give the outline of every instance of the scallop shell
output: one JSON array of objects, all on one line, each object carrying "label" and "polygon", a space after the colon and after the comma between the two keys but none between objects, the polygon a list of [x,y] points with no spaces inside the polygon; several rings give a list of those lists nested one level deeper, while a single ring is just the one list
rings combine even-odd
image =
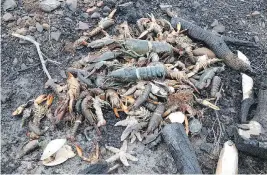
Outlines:
[{"label": "scallop shell", "polygon": [[51,141],[50,141],[44,150],[44,151],[41,157],[41,160],[44,160],[48,158],[58,151],[66,142],[66,139],[56,139]]},{"label": "scallop shell", "polygon": [[47,162],[49,161],[43,160],[43,165],[48,166],[53,166],[58,165],[64,162],[70,158],[74,157],[76,155],[72,150],[71,146],[67,145],[63,145],[56,153],[54,160]]},{"label": "scallop shell", "polygon": [[176,122],[179,123],[183,123],[185,119],[185,114],[184,114],[181,112],[174,112],[170,114],[169,114],[168,118],[170,119],[172,123]]}]

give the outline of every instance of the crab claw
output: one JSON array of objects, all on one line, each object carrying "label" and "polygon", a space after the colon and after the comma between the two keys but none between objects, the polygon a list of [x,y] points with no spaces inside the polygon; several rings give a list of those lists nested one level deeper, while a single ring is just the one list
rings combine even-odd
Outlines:
[{"label": "crab claw", "polygon": [[68,76],[68,80],[69,79],[73,77],[75,77],[69,72],[67,72]]},{"label": "crab claw", "polygon": [[43,95],[38,96],[34,101],[34,103],[38,104],[38,105],[47,100],[47,95],[41,94]]},{"label": "crab claw", "polygon": [[47,99],[46,103],[47,107],[50,107],[53,102],[53,97],[54,99],[53,95],[49,94],[47,97]]}]

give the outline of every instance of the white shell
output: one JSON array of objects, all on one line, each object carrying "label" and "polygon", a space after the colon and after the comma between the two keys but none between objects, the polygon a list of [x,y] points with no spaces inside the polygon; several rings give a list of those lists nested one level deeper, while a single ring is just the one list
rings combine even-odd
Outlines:
[{"label": "white shell", "polygon": [[[243,96],[243,100],[247,98],[251,97],[251,96],[253,92],[253,79],[249,76],[243,73],[241,73],[242,79],[242,88]],[[237,50],[238,58],[242,60],[248,64],[250,64],[250,61],[249,60],[242,52],[238,51]]]},{"label": "white shell", "polygon": [[234,174],[238,174],[238,153],[237,149],[235,145],[232,141],[228,140],[230,141],[225,142],[224,145],[223,149],[221,151],[219,159],[216,170],[216,174],[228,174],[226,175]]},{"label": "white shell", "polygon": [[44,151],[41,157],[41,160],[47,159],[48,158],[58,151],[66,142],[66,139],[56,139],[51,141],[50,141],[44,150]]},{"label": "white shell", "polygon": [[261,124],[255,121],[250,121],[249,124],[243,124],[241,125],[248,126],[249,128],[249,130],[245,130],[239,129],[238,130],[239,135],[244,139],[246,139],[246,140],[250,138],[250,135],[260,135],[261,132],[262,134],[262,128]]},{"label": "white shell", "polygon": [[169,115],[168,117],[172,123],[176,123],[175,122],[179,123],[183,123],[185,119],[186,115],[181,112],[174,112],[170,114]]},{"label": "white shell", "polygon": [[74,157],[76,155],[72,150],[71,146],[67,145],[62,145],[64,146],[60,148],[56,153],[54,160],[53,160],[49,162],[48,162],[45,160],[41,161],[43,162],[43,165],[48,166],[54,166],[60,164],[64,162],[70,158]]}]

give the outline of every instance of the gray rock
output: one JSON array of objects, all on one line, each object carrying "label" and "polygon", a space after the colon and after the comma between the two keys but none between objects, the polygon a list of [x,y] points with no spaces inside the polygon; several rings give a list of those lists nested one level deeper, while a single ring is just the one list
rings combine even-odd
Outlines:
[{"label": "gray rock", "polygon": [[81,16],[82,17],[86,19],[89,18],[89,14],[87,13],[82,13]]},{"label": "gray rock", "polygon": [[31,32],[35,32],[36,31],[36,27],[32,26],[29,26],[29,31]]},{"label": "gray rock", "polygon": [[225,26],[224,26],[220,24],[219,24],[213,28],[213,30],[219,33],[224,33],[225,31]]},{"label": "gray rock", "polygon": [[260,41],[258,36],[254,36],[254,40],[256,44],[257,43]]},{"label": "gray rock", "polygon": [[96,19],[100,18],[100,13],[96,12],[94,12],[91,16],[92,19]]},{"label": "gray rock", "polygon": [[51,38],[57,41],[59,40],[61,33],[62,32],[57,31],[55,32],[51,32]]},{"label": "gray rock", "polygon": [[18,18],[16,24],[19,25],[21,24],[22,20],[22,18]]},{"label": "gray rock", "polygon": [[261,14],[259,11],[255,11],[251,13],[251,16],[257,16]]},{"label": "gray rock", "polygon": [[75,12],[77,8],[77,0],[67,0],[66,3],[66,4],[71,11]]},{"label": "gray rock", "polygon": [[27,66],[23,63],[22,62],[21,67],[22,70],[27,68]]},{"label": "gray rock", "polygon": [[26,35],[27,33],[27,29],[25,28],[19,28],[21,29],[17,29],[16,32],[17,33],[21,35]]},{"label": "gray rock", "polygon": [[106,17],[110,14],[108,13],[103,13],[103,16]]},{"label": "gray rock", "polygon": [[217,19],[215,19],[211,25],[211,27],[214,27],[218,25],[219,23]]},{"label": "gray rock", "polygon": [[36,26],[36,28],[38,32],[42,32],[43,30],[43,26],[39,23],[37,21]]},{"label": "gray rock", "polygon": [[11,28],[15,26],[15,22],[11,22],[6,25],[8,26],[6,27]]},{"label": "gray rock", "polygon": [[60,2],[57,0],[46,0],[42,1],[39,5],[40,9],[44,11],[45,12],[50,12],[56,9],[60,6]]},{"label": "gray rock", "polygon": [[18,60],[19,59],[15,58],[12,63],[14,66],[18,64]]},{"label": "gray rock", "polygon": [[64,70],[62,70],[61,69],[60,74],[62,78],[67,78],[66,74]]},{"label": "gray rock", "polygon": [[43,29],[48,30],[49,30],[50,27],[49,24],[45,23],[42,24],[43,28]]},{"label": "gray rock", "polygon": [[81,21],[79,21],[78,24],[78,29],[81,30],[88,30],[89,29],[89,25],[88,24]]},{"label": "gray rock", "polygon": [[111,10],[108,6],[104,6],[103,8],[103,12],[104,12],[108,13],[112,11]]},{"label": "gray rock", "polygon": [[51,31],[57,31],[57,28],[52,26],[51,29]]},{"label": "gray rock", "polygon": [[13,0],[5,0],[4,4],[3,2],[3,7],[4,11],[8,10],[12,10],[17,7],[17,5],[15,1]]},{"label": "gray rock", "polygon": [[14,18],[12,14],[10,13],[5,13],[2,18],[4,22],[5,21],[6,22],[14,20]]}]

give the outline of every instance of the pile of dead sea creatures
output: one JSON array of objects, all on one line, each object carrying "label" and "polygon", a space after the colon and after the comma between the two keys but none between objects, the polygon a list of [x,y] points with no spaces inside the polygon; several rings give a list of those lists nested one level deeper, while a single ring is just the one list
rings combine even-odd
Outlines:
[{"label": "pile of dead sea creatures", "polygon": [[[12,115],[22,115],[22,125],[28,122],[30,142],[24,146],[20,158],[43,143],[38,140],[40,136],[44,135],[48,128],[41,128],[41,122],[45,116],[55,125],[63,121],[72,121],[73,129],[67,138],[74,142],[79,126],[88,122],[97,135],[101,135],[101,127],[106,125],[105,115],[101,112],[103,108],[112,108],[116,117],[120,117],[118,112],[122,111],[127,114],[127,118],[116,123],[114,127],[119,126],[126,126],[121,136],[122,145],[120,149],[108,146],[105,148],[116,154],[105,161],[109,164],[119,159],[125,166],[129,166],[128,160],[135,161],[139,160],[127,152],[127,139],[132,143],[139,141],[145,144],[156,145],[161,141],[160,135],[163,131],[164,140],[170,145],[166,126],[175,124],[171,127],[183,127],[181,134],[188,135],[194,135],[200,133],[202,126],[201,121],[203,106],[217,110],[221,110],[214,102],[220,98],[221,78],[216,74],[225,71],[224,58],[218,59],[215,53],[207,48],[199,47],[186,35],[191,32],[183,25],[183,21],[176,23],[171,23],[164,19],[157,19],[151,14],[149,18],[142,18],[137,21],[137,28],[132,28],[125,22],[116,27],[118,35],[112,37],[104,30],[115,24],[113,17],[116,11],[114,9],[108,17],[101,19],[97,27],[83,36],[74,43],[74,48],[89,47],[93,51],[67,69],[68,75],[67,83],[59,84],[53,79],[49,79],[45,86],[53,90],[54,94],[43,95],[20,106]],[[66,139],[55,139],[48,144],[41,159],[46,166],[52,166],[62,163],[75,155],[70,146],[66,144]],[[84,160],[93,164],[99,161],[99,150],[98,140],[94,139],[95,151],[89,158],[84,157],[80,146],[76,145],[77,154]],[[237,152],[233,142],[229,141],[225,143],[225,152],[229,151],[236,155],[235,159],[230,161],[236,166],[232,171],[237,172]],[[194,165],[195,169],[190,169],[181,173],[202,173],[198,165]],[[234,62],[246,65],[237,70],[242,70],[250,66],[248,60],[240,60]],[[106,37],[94,40],[88,43],[88,39],[96,36],[102,32]],[[249,97],[253,86],[248,86],[244,91],[244,96]],[[211,90],[207,97],[199,94],[202,89]],[[223,162],[219,162],[217,170],[221,172],[220,167]],[[56,103],[52,104],[55,95]],[[178,159],[184,155],[177,155]],[[228,60],[226,65],[231,66]],[[197,160],[194,154],[193,159]]]}]

